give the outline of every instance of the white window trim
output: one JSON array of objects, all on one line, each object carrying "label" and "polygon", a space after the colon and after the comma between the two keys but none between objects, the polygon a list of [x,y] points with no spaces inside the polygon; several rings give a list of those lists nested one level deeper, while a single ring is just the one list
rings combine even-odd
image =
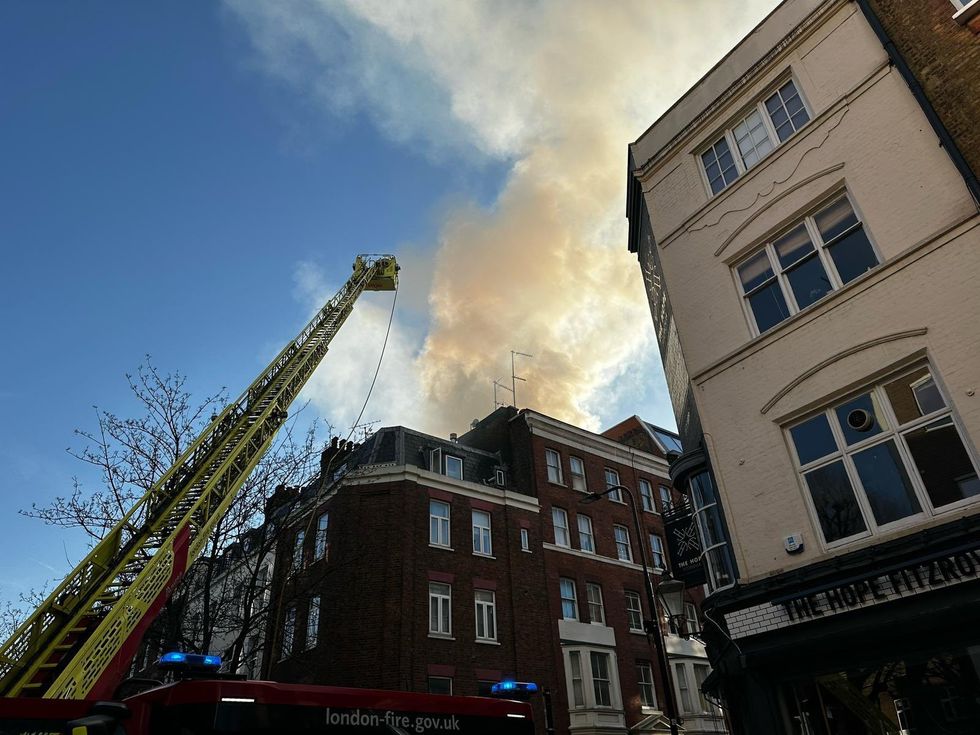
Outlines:
[{"label": "white window trim", "polygon": [[[451,527],[451,518],[452,510],[451,503],[433,498],[429,498],[429,546],[437,548],[452,549],[451,542],[452,538]],[[447,542],[444,544],[432,538],[432,526],[434,520],[441,533],[443,521],[445,521]],[[432,513],[433,504],[438,504],[446,506],[447,510],[447,514],[445,517],[436,515]]]},{"label": "white window trim", "polygon": [[[574,455],[569,455],[569,463],[570,485],[574,490],[581,492],[588,492],[587,478],[586,473],[585,463],[582,458]],[[574,461],[580,464],[582,473],[574,473]],[[581,487],[576,486],[581,483]]]},{"label": "white window trim", "polygon": [[[561,620],[566,620],[579,621],[581,618],[579,611],[577,592],[577,584],[573,578],[563,577],[559,577],[559,595]],[[562,581],[567,581],[571,583],[572,598],[567,598],[562,596]],[[570,600],[572,604],[574,616],[570,618],[565,616],[564,609],[564,604],[566,600]]]},{"label": "white window trim", "polygon": [[329,511],[325,511],[318,517],[317,526],[314,543],[314,561],[327,558],[329,523]]},{"label": "white window trim", "polygon": [[[637,661],[636,663],[637,679],[638,689],[640,693],[640,698],[641,708],[644,712],[657,710],[659,705],[657,695],[652,662],[647,660]],[[643,684],[649,684],[653,702],[652,704],[647,704],[642,701]],[[648,673],[650,677],[649,682],[640,677],[641,669]]]},{"label": "white window trim", "polygon": [[[949,418],[975,471],[980,475],[980,465],[970,443],[964,440],[964,433],[937,372],[930,362],[914,364],[879,378],[860,389],[834,399],[823,409],[785,427],[785,433],[795,466],[799,486],[802,492],[815,534],[825,549],[829,550],[852,544],[871,537],[922,524],[926,520],[948,514],[980,502],[980,495],[965,498],[938,508],[934,508],[903,435],[936,421]],[[867,496],[851,458],[858,451],[893,440],[916,498],[920,506],[920,512],[885,524],[877,525]],[[814,469],[838,461],[842,461],[867,530],[832,542],[826,541],[804,474]],[[900,425],[884,389],[886,384],[921,368],[927,368],[947,406],[943,409]],[[872,393],[876,409],[880,410],[889,427],[867,439],[848,446],[833,415],[834,409],[852,398],[866,393]],[[827,415],[830,429],[838,445],[835,452],[801,466],[789,429],[822,413]]]},{"label": "white window trim", "polygon": [[[623,703],[619,675],[619,665],[615,649],[575,644],[574,646],[565,646],[562,650],[566,689],[569,694],[568,706],[570,711],[595,710],[603,712],[623,711]],[[608,655],[610,705],[597,705],[595,697],[595,692],[591,658],[592,653]],[[581,663],[582,685],[584,704],[580,706],[574,705],[573,692],[571,657],[572,652],[577,652]]]},{"label": "white window trim", "polygon": [[[474,544],[473,555],[493,558],[492,523],[492,515],[490,511],[483,510],[476,508],[471,510],[471,519],[473,532],[480,528],[481,533],[479,534],[480,544],[480,548],[476,547],[476,536],[474,533]],[[486,515],[487,522],[487,526],[478,525],[475,517],[477,513],[482,513]],[[485,537],[488,548],[484,549],[483,543]],[[483,530],[486,532],[484,536]]]},{"label": "white window trim", "polygon": [[[554,540],[556,546],[564,548],[571,548],[571,540],[570,529],[568,523],[568,514],[566,510],[556,506],[552,506],[552,521]],[[559,539],[558,529],[563,529],[565,534],[566,543],[562,543]],[[556,514],[561,516],[564,520],[563,526],[556,523]]]},{"label": "white window trim", "polygon": [[978,15],[980,15],[980,0],[950,0],[957,10],[952,17],[959,24],[964,25]]},{"label": "white window trim", "polygon": [[[444,472],[445,476],[451,479],[456,479],[462,481],[464,478],[464,462],[463,458],[454,455],[444,454],[444,465],[445,463]],[[449,474],[449,466],[451,461],[458,462],[459,470],[459,477]]]},{"label": "white window trim", "polygon": [[[770,334],[800,314],[818,307],[844,288],[864,279],[883,265],[884,261],[880,250],[866,225],[866,220],[847,189],[836,189],[833,193],[823,198],[805,214],[795,218],[791,224],[766,237],[763,245],[754,247],[731,264],[731,273],[752,338]],[[850,229],[838,235],[831,244],[836,242],[846,235],[861,228],[879,264],[844,284],[831,257],[828,245],[823,239],[816,225],[815,216],[843,195],[846,199],[859,223]],[[800,225],[804,224],[808,234],[831,285],[831,289],[827,294],[801,309],[797,304],[796,297],[784,268],[780,264],[773,243]],[[738,268],[765,250],[776,280],[784,299],[789,315],[762,333],[759,328],[749,302],[749,294],[745,292],[738,273]]]},{"label": "white window trim", "polygon": [[[589,613],[589,618],[590,624],[606,626],[605,610],[601,585],[597,583],[587,582],[586,585],[587,596],[586,600]],[[593,607],[597,607],[601,620],[596,620],[593,615]],[[597,595],[597,601],[593,600],[593,593]]]},{"label": "white window trim", "polygon": [[519,531],[520,538],[521,550],[528,553],[531,553],[530,545],[529,532],[528,528],[520,528]]},{"label": "white window trim", "polygon": [[[725,549],[724,553],[728,554],[727,548],[730,542],[726,539],[710,546],[706,545],[704,535],[702,531],[702,522],[698,515],[707,515],[711,513],[718,513],[720,520],[720,511],[718,511],[718,488],[714,488],[715,501],[704,505],[699,505],[697,501],[697,494],[693,486],[693,478],[692,476],[689,489],[695,525],[702,548],[700,559],[707,567],[707,578],[706,585],[712,593],[735,586],[737,576],[733,564],[731,581],[727,584],[715,585],[716,574],[710,552],[716,549]],[[709,479],[714,482],[709,474]]]},{"label": "white window trim", "polygon": [[[755,169],[759,169],[767,159],[791,141],[814,120],[814,112],[804,94],[797,76],[791,73],[779,77],[777,81],[767,87],[766,91],[759,95],[753,104],[744,108],[727,123],[722,130],[712,134],[707,141],[695,151],[696,165],[700,173],[701,179],[710,200],[722,195],[745,178],[746,174]],[[784,141],[780,141],[764,102],[791,80],[809,118],[801,128],[797,129]],[[755,111],[759,111],[764,125],[773,147],[749,168],[745,167],[733,130],[737,126],[749,117]],[[724,187],[716,193],[712,191],[711,184],[703,163],[702,154],[709,151],[721,138],[725,139],[734,162],[738,175],[734,181]]]},{"label": "white window trim", "polygon": [[[428,618],[428,632],[430,637],[434,637],[450,639],[453,635],[452,628],[452,585],[449,583],[439,582],[430,580],[428,588],[428,599],[429,603]],[[433,600],[437,600],[436,606],[437,616],[437,621],[440,625],[443,621],[443,606],[442,601],[447,599],[448,603],[445,609],[449,612],[445,621],[448,631],[432,630],[432,612]],[[448,594],[444,594],[440,592],[433,591],[433,585],[438,585],[445,586],[448,590]]]},{"label": "white window trim", "polygon": [[[606,490],[613,486],[622,484],[619,473],[618,471],[608,467],[604,468],[604,480],[606,484]],[[615,493],[611,493],[607,496],[611,501],[623,504],[625,504],[625,500],[623,499],[621,490],[616,490]],[[609,476],[610,472],[615,478],[615,482],[609,482]]]},{"label": "white window trim", "polygon": [[[579,550],[585,553],[596,554],[596,548],[594,531],[591,517],[584,514],[577,514],[577,527],[579,538]],[[587,550],[583,543],[583,537],[588,537],[592,548]],[[587,533],[583,533],[583,521],[587,528]]]},{"label": "white window trim", "polygon": [[[546,475],[549,483],[564,486],[563,475],[563,471],[560,453],[556,450],[545,447],[545,453]],[[557,479],[552,479],[552,469],[557,473]],[[552,458],[556,461],[553,465],[550,461]]]},{"label": "white window trim", "polygon": [[[657,510],[656,497],[653,490],[653,484],[648,480],[644,478],[638,479],[637,488],[641,501],[640,505],[642,511],[656,515],[660,515]],[[644,485],[649,489],[649,497],[652,508],[648,510],[645,505],[643,489]]]},{"label": "white window trim", "polygon": [[[495,591],[489,590],[475,589],[474,594],[475,616],[475,640],[478,642],[497,642],[497,618],[495,600]],[[492,617],[492,635],[488,635],[480,636],[478,631],[481,617],[484,625],[484,630],[487,631],[491,628],[490,622]],[[490,595],[491,600],[487,601],[481,600],[477,597],[481,593]]]},{"label": "white window trim", "polygon": [[[627,590],[623,596],[627,604],[624,607],[627,614],[628,631],[635,633],[641,633],[645,634],[643,627],[643,613],[642,600],[638,592],[631,590]],[[638,613],[640,623],[639,627],[633,627],[630,616],[631,611]],[[636,598],[637,606],[634,611],[629,607],[628,602],[632,598]]]},{"label": "white window trim", "polygon": [[[650,532],[649,537],[651,549],[651,569],[655,572],[661,573],[665,571],[669,568],[667,559],[666,548],[663,537],[659,533]],[[656,558],[659,553],[663,561],[662,565],[656,564]],[[659,550],[654,548],[654,538],[659,542]]]},{"label": "white window trim", "polygon": [[[629,529],[625,526],[614,524],[614,541],[616,549],[616,558],[621,561],[633,562],[632,545],[629,533]],[[626,538],[625,543],[628,554],[628,558],[624,558],[620,556],[620,545],[622,542],[616,537],[616,529],[621,529],[625,534]]]}]

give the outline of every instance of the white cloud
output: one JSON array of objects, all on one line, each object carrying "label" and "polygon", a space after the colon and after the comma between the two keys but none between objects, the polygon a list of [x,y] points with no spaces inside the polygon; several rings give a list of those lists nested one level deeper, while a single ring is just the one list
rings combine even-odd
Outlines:
[{"label": "white cloud", "polygon": [[[522,3],[397,0],[325,1],[225,0],[248,28],[262,69],[324,106],[331,115],[366,113],[389,138],[423,145],[435,155],[512,160],[513,168],[493,208],[462,204],[447,212],[437,241],[429,251],[429,331],[420,343],[395,330],[393,384],[378,379],[386,396],[384,423],[403,423],[443,434],[462,430],[490,409],[489,380],[507,375],[510,349],[535,354],[519,371],[528,381],[519,388],[519,403],[592,428],[616,422],[629,391],[621,381],[636,381],[634,365],[650,365],[657,355],[636,261],[625,250],[626,146],[777,3],[773,0],[722,3],[717,0],[649,0],[610,3],[587,0],[544,0]],[[377,326],[381,316],[371,304],[357,305],[358,328],[343,330],[328,362],[307,392],[325,407],[347,406],[370,360],[353,342]]]}]

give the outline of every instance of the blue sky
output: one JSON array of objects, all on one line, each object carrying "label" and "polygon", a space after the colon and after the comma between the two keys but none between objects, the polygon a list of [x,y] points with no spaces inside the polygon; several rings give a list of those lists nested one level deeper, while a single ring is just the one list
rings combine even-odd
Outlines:
[{"label": "blue sky", "polygon": [[[10,598],[63,572],[81,556],[82,539],[17,515],[16,510],[70,491],[72,475],[95,482],[64,448],[78,445],[73,429],[95,427],[94,405],[125,415],[132,406],[125,379],[149,353],[160,370],[184,372],[195,395],[226,387],[235,396],[346,277],[357,252],[395,252],[404,266],[394,331],[367,419],[445,434],[492,410],[492,378],[509,378],[509,349],[535,354],[522,370],[527,405],[598,430],[634,413],[667,426],[673,425],[635,260],[626,253],[623,193],[625,146],[774,5],[760,0],[733,11],[711,0],[611,5],[590,3],[467,4],[228,1],[224,3],[0,3],[0,122],[3,267],[0,298],[7,357],[0,365],[0,550],[8,561],[0,575],[0,598]],[[379,353],[391,295],[366,295],[304,395],[314,410],[341,429],[356,416]]]}]

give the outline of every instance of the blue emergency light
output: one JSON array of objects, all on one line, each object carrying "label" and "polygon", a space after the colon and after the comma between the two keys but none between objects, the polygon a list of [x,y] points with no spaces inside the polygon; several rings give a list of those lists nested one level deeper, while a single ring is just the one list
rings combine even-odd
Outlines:
[{"label": "blue emergency light", "polygon": [[222,661],[220,656],[196,654],[180,652],[168,652],[162,655],[158,663],[160,668],[178,670],[187,670],[191,669],[200,670],[212,670],[216,671],[220,668]]},{"label": "blue emergency light", "polygon": [[527,698],[539,691],[538,684],[531,682],[520,682],[512,680],[506,680],[493,684],[491,688],[491,696],[514,699],[520,699]]}]

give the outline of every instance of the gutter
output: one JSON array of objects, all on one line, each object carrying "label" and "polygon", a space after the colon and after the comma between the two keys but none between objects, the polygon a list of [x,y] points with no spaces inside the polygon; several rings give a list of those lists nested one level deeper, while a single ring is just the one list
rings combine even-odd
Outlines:
[{"label": "gutter", "polygon": [[930,102],[925,92],[871,7],[868,0],[855,0],[875,34],[878,38],[892,63],[900,73],[940,141],[940,145],[944,148],[963,179],[978,209],[980,209],[980,182],[963,157],[953,139]]}]

